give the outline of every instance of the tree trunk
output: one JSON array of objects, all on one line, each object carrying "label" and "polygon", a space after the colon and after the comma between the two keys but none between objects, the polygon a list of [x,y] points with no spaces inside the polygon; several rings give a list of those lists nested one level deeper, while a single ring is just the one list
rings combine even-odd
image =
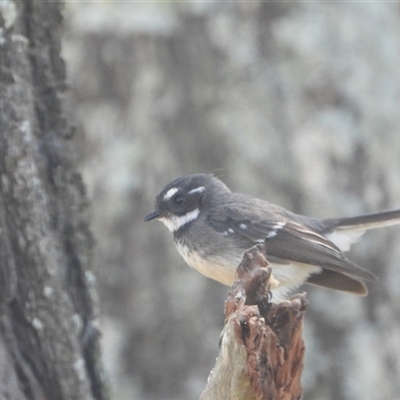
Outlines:
[{"label": "tree trunk", "polygon": [[64,117],[62,99],[65,88],[65,67],[60,55],[61,3],[25,1],[21,2],[6,1],[0,4],[0,267],[0,398],[21,400],[26,399],[107,399],[99,360],[98,331],[93,322],[96,315],[94,282],[90,268],[92,240],[86,221],[86,200],[80,175],[76,173],[70,139],[72,132]]}]

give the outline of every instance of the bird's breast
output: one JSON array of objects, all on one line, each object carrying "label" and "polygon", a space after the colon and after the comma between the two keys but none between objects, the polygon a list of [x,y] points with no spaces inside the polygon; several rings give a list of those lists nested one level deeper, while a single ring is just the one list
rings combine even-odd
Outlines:
[{"label": "bird's breast", "polygon": [[[190,267],[192,267],[205,276],[228,286],[232,285],[235,278],[236,269],[241,260],[242,254],[238,253],[236,256],[233,254],[221,256],[215,255],[205,255],[201,252],[188,246],[182,239],[175,242],[179,253]],[[305,282],[310,275],[321,271],[321,267],[299,263],[276,264],[270,261],[274,278],[279,282],[279,287],[273,289],[274,302],[280,301],[284,299],[290,291],[298,287]]]},{"label": "bird's breast", "polygon": [[240,261],[240,257],[233,257],[234,261],[229,259],[230,258],[213,255],[206,255],[200,251],[191,248],[182,241],[176,241],[176,246],[180,254],[189,266],[195,269],[205,276],[228,286],[231,286],[235,278],[235,271]]}]

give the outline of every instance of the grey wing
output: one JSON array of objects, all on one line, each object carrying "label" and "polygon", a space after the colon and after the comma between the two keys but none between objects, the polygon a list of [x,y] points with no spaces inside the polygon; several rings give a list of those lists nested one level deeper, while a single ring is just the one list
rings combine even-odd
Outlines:
[{"label": "grey wing", "polygon": [[[241,207],[236,204],[234,206],[226,205],[214,208],[209,216],[208,222],[218,231],[244,238],[255,244],[263,240],[266,246],[267,256],[284,263],[293,262],[315,265],[336,273],[343,274],[356,278],[373,281],[377,278],[370,272],[361,268],[348,259],[337,246],[324,237],[313,230],[287,218],[281,215],[279,221],[273,219],[265,213],[250,214],[246,205]],[[322,284],[311,280],[309,283]]]}]

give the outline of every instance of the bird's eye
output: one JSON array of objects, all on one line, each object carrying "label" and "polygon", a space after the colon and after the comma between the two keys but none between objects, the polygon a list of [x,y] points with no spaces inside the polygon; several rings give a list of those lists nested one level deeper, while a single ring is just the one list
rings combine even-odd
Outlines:
[{"label": "bird's eye", "polygon": [[178,195],[174,197],[174,203],[178,205],[179,205],[183,204],[184,200],[184,196],[180,195]]}]

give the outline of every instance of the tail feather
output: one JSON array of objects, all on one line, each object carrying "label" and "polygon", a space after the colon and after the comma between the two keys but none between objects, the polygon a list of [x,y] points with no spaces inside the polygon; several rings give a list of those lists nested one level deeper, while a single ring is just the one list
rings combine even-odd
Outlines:
[{"label": "tail feather", "polygon": [[348,251],[353,243],[354,243],[364,234],[366,230],[390,226],[400,224],[400,210],[392,210],[394,211],[389,211],[372,214],[346,218],[334,219],[327,219],[323,221],[326,228],[325,232],[323,232],[324,236],[334,243],[336,245],[343,251]]},{"label": "tail feather", "polygon": [[328,270],[324,270],[321,273],[312,275],[307,279],[307,283],[314,285],[320,286],[331,289],[343,291],[363,296],[365,296],[368,294],[368,289],[364,283],[356,279],[346,275],[333,271]]},{"label": "tail feather", "polygon": [[394,210],[355,217],[343,218],[335,220],[325,220],[324,222],[332,221],[336,221],[334,228],[338,230],[349,229],[362,229],[364,230],[377,228],[400,224],[400,210]]}]

